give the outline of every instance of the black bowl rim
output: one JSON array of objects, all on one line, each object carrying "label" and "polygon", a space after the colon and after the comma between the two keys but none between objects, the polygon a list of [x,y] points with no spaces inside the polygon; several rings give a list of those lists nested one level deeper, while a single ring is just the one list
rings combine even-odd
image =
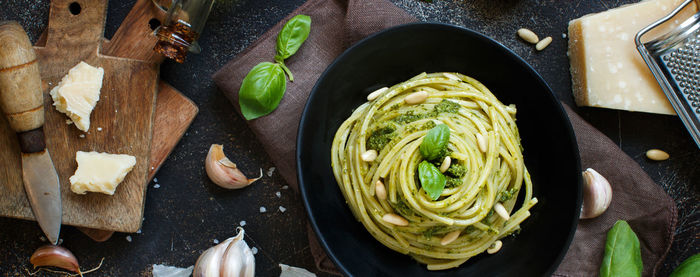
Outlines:
[{"label": "black bowl rim", "polygon": [[[546,93],[549,98],[555,105],[560,117],[565,118],[565,123],[566,131],[572,139],[571,147],[575,156],[576,167],[581,172],[581,163],[577,140],[569,118],[564,109],[561,103],[556,97],[551,88],[539,73],[532,66],[506,46],[483,34],[465,27],[445,23],[429,22],[416,22],[394,26],[373,34],[357,42],[347,49],[332,62],[323,72],[312,89],[307,100],[301,116],[298,128],[295,155],[297,179],[302,198],[303,203],[306,210],[313,230],[322,246],[327,254],[344,275],[352,276],[348,270],[338,259],[330,249],[323,234],[319,230],[318,225],[311,209],[303,176],[300,159],[301,159],[300,147],[304,138],[305,124],[310,106],[309,102],[317,93],[319,85],[329,72],[333,68],[351,52],[356,48],[360,47],[376,37],[382,36],[387,33],[398,32],[418,26],[429,26],[437,28],[445,28],[460,32],[464,32],[469,33],[475,37],[502,49],[504,53],[512,58],[534,74],[538,82],[542,84],[546,89]],[[570,226],[570,230],[566,240],[565,245],[547,271],[545,276],[552,275],[561,263],[571,244],[580,218],[577,216],[572,219]],[[578,214],[582,205],[582,178],[579,176],[577,184],[577,197],[575,206]]]}]

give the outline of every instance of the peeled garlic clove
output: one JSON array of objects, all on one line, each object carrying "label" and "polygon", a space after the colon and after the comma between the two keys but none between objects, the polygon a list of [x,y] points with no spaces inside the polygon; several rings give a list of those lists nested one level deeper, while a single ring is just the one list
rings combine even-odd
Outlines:
[{"label": "peeled garlic clove", "polygon": [[221,187],[229,189],[238,189],[247,186],[261,178],[263,174],[260,168],[260,177],[249,179],[237,168],[236,164],[230,161],[223,153],[223,146],[219,144],[212,144],[209,150],[205,163],[205,167],[207,174],[212,181]]},{"label": "peeled garlic clove", "polygon": [[602,214],[607,209],[611,202],[612,196],[612,191],[610,183],[601,175],[593,169],[589,168],[583,172],[584,184],[584,189],[583,193],[584,199],[580,217],[582,219],[594,218]]},{"label": "peeled garlic clove", "polygon": [[255,261],[251,250],[243,239],[244,237],[244,229],[239,227],[237,235],[228,239],[221,243],[208,249],[200,255],[195,265],[193,277],[208,277],[233,276],[254,277]]},{"label": "peeled garlic clove", "polygon": [[67,249],[63,247],[54,245],[47,245],[38,248],[31,256],[30,261],[35,267],[46,266],[51,266],[61,268],[69,271],[78,273],[80,271],[78,262],[75,256]]}]

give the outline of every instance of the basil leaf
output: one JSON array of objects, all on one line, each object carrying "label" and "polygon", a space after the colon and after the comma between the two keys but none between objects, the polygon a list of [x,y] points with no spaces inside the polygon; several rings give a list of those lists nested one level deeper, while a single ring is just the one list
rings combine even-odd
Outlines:
[{"label": "basil leaf", "polygon": [[669,277],[697,277],[700,272],[700,253],[694,255],[687,259],[682,263],[673,271]]},{"label": "basil leaf", "polygon": [[445,187],[446,183],[446,178],[439,170],[435,165],[426,161],[422,161],[419,165],[418,170],[421,186],[425,192],[429,195],[432,200],[437,200],[440,196]]},{"label": "basil leaf", "polygon": [[600,277],[617,277],[632,276],[637,277],[641,276],[643,267],[642,264],[639,240],[634,232],[626,221],[618,220],[608,233],[605,248],[605,252],[602,264],[600,270]]},{"label": "basil leaf", "polygon": [[297,52],[301,46],[308,37],[310,30],[311,18],[306,15],[297,15],[288,21],[284,26],[278,35],[277,40],[275,61],[281,61],[288,58]]},{"label": "basil leaf", "polygon": [[448,152],[444,151],[446,150],[450,135],[450,130],[445,124],[441,124],[434,127],[430,130],[428,132],[421,143],[419,150],[421,154],[425,159],[430,160],[434,160],[441,157],[439,156]]},{"label": "basil leaf", "polygon": [[286,89],[286,79],[282,68],[277,64],[268,62],[264,62],[255,66],[247,75],[242,82],[239,92],[239,104],[243,115],[248,121],[268,114],[275,110],[279,104],[283,96]]}]

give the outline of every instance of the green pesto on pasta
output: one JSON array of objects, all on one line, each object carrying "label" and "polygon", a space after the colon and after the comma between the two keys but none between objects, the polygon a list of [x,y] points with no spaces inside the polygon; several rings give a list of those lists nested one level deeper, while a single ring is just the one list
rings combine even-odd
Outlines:
[{"label": "green pesto on pasta", "polygon": [[[520,230],[520,224],[530,215],[529,209],[538,202],[533,196],[531,179],[524,163],[518,130],[515,121],[516,107],[503,105],[485,86],[473,78],[457,73],[423,73],[404,82],[371,94],[368,101],[357,108],[337,131],[332,144],[332,166],[336,180],[353,214],[378,241],[393,250],[411,256],[434,271],[456,267],[472,257],[502,244],[500,239]],[[451,161],[444,173],[447,184],[435,201],[421,188],[417,170],[419,163],[424,160],[419,151],[420,144],[428,131],[438,124],[445,124],[451,132],[444,156],[449,156]],[[404,99],[410,95],[425,95],[426,91],[428,96],[426,100]],[[514,207],[520,194],[524,200],[522,206]],[[505,209],[505,217],[503,211],[494,213],[494,207],[500,205]],[[376,150],[377,155],[364,155]],[[438,168],[442,165],[433,161]]]}]

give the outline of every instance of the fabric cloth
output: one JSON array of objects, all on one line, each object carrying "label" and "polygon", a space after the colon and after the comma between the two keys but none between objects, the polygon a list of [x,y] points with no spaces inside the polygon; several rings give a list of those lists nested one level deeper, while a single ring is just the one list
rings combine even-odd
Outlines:
[{"label": "fabric cloth", "polygon": [[[309,94],[320,75],[331,62],[353,43],[371,34],[392,26],[417,20],[386,0],[309,0],[263,35],[245,51],[214,74],[214,81],[239,112],[238,93],[241,82],[251,68],[260,62],[271,60],[275,52],[276,35],[288,19],[297,14],[307,14],[313,19],[310,36],[297,53],[285,62],[295,76],[295,82],[288,84],[286,93],[278,108],[271,114],[248,122],[283,177],[293,188],[297,187],[294,156],[297,130],[301,114]],[[613,201],[608,210],[598,218],[580,221],[571,246],[554,276],[597,276],[604,252],[604,246],[607,232],[619,218],[627,220],[639,237],[644,265],[644,276],[653,276],[669,249],[673,238],[677,214],[674,202],[632,159],[623,152],[608,138],[586,122],[565,105],[566,109],[575,131],[584,168],[593,168],[607,178],[613,187]],[[327,272],[338,273],[316,239],[312,230],[308,228],[311,249],[319,269]]]}]

